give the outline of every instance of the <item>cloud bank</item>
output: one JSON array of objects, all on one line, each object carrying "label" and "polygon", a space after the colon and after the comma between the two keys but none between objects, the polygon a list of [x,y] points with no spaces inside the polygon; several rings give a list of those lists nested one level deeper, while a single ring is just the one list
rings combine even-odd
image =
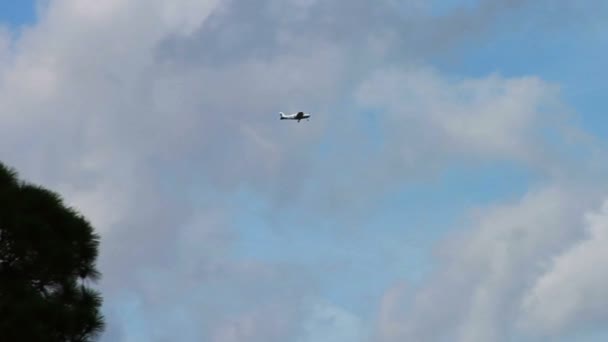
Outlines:
[{"label": "cloud bank", "polygon": [[[498,22],[530,7],[526,1],[483,1],[478,7],[436,15],[426,2],[308,1],[128,1],[51,0],[42,8],[37,23],[16,35],[5,29],[0,31],[0,131],[2,160],[16,167],[24,177],[59,191],[88,217],[104,237],[100,262],[109,328],[103,340],[264,341],[351,341],[416,340],[499,341],[513,336],[558,335],[587,323],[605,320],[601,297],[606,272],[584,266],[602,262],[603,212],[582,219],[595,211],[603,192],[583,181],[588,160],[581,162],[562,148],[589,148],[568,136],[568,109],[562,102],[559,86],[532,75],[509,77],[497,74],[474,77],[446,74],[425,61],[473,39],[485,39],[475,33],[499,29]],[[472,164],[505,160],[550,179],[517,202],[480,210],[468,231],[441,249],[436,270],[417,291],[399,283],[378,300],[378,314],[352,312],[324,299],[324,281],[332,275],[331,268],[279,259],[269,260],[239,255],[244,228],[238,224],[238,198],[244,191],[268,206],[262,215],[280,232],[292,221],[283,215],[299,212],[311,234],[323,230],[320,223],[335,219],[332,231],[343,232],[370,213],[378,199],[397,188],[438,176],[452,164],[464,161]],[[305,108],[315,116],[307,125],[281,125],[274,113]],[[268,246],[282,252],[290,246]],[[556,295],[570,300],[553,302]]]}]

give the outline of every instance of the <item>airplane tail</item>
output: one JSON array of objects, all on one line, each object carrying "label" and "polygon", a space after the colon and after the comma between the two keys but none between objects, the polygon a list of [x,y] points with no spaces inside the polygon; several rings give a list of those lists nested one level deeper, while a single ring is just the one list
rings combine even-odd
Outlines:
[{"label": "airplane tail", "polygon": [[281,121],[283,119],[285,119],[285,114],[283,112],[279,112]]}]

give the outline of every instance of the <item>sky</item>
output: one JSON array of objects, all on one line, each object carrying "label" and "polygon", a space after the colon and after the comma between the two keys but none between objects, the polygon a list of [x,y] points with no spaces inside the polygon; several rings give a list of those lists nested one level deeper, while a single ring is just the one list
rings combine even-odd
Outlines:
[{"label": "sky", "polygon": [[[107,328],[100,341],[319,342],[476,341],[601,341],[608,335],[608,254],[603,247],[608,243],[607,124],[604,102],[604,57],[608,50],[608,3],[603,1],[495,0],[406,1],[336,0],[173,0],[45,0],[0,3],[0,156],[24,178],[56,191],[89,219],[102,238],[98,262]],[[279,112],[311,112],[311,120],[298,123],[279,120]]]}]

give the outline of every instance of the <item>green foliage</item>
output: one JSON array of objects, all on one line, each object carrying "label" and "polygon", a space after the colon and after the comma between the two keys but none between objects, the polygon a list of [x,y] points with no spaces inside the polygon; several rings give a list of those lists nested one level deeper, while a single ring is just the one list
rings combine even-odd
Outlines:
[{"label": "green foliage", "polygon": [[100,294],[86,286],[87,281],[96,281],[100,276],[95,264],[98,254],[99,238],[88,221],[74,210],[65,206],[59,195],[42,187],[29,184],[18,180],[17,173],[0,163],[0,341],[92,341],[104,330],[104,319],[100,312],[102,301]]}]

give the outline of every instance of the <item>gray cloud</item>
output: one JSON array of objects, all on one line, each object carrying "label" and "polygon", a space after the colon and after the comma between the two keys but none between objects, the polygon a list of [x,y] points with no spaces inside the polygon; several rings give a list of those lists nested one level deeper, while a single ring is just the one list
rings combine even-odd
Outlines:
[{"label": "gray cloud", "polygon": [[[507,79],[499,77],[452,82],[442,75],[429,71],[395,72],[382,66],[387,61],[410,61],[435,54],[474,31],[490,27],[503,10],[519,8],[520,2],[487,2],[481,7],[465,13],[452,12],[440,18],[429,17],[417,3],[357,1],[341,2],[249,1],[124,1],[52,0],[37,25],[24,31],[11,48],[7,32],[0,34],[0,131],[2,160],[17,167],[24,177],[58,190],[86,214],[103,234],[101,265],[111,327],[104,339],[109,341],[124,339],[139,328],[150,333],[145,340],[173,340],[177,331],[186,340],[234,341],[283,341],[316,334],[302,325],[308,321],[316,330],[326,315],[339,319],[327,330],[343,329],[345,336],[360,318],[329,305],[318,309],[322,271],[311,266],[252,260],[235,256],[235,243],[242,237],[231,218],[239,214],[231,196],[246,188],[269,201],[271,220],[280,216],[276,209],[301,211],[313,230],[317,221],[310,213],[347,222],[365,216],[365,208],[396,184],[425,177],[433,170],[441,170],[452,157],[495,158],[544,163],[547,156],[534,149],[538,107],[555,101],[558,96],[550,85],[535,79]],[[379,129],[389,144],[378,149],[364,129],[368,123],[356,114],[369,105],[389,109],[377,117]],[[278,125],[277,111],[311,110],[316,118],[305,125]],[[460,127],[449,109],[456,106],[469,126]],[[132,307],[135,318],[120,311]],[[507,133],[499,130],[502,123],[512,128]],[[556,164],[564,156],[549,156]],[[470,30],[457,30],[465,21]],[[472,276],[468,285],[473,289],[476,278]],[[425,331],[424,321],[414,328]],[[497,93],[484,93],[488,85]],[[359,104],[346,106],[355,97]],[[425,83],[425,93],[417,93]]]}]

